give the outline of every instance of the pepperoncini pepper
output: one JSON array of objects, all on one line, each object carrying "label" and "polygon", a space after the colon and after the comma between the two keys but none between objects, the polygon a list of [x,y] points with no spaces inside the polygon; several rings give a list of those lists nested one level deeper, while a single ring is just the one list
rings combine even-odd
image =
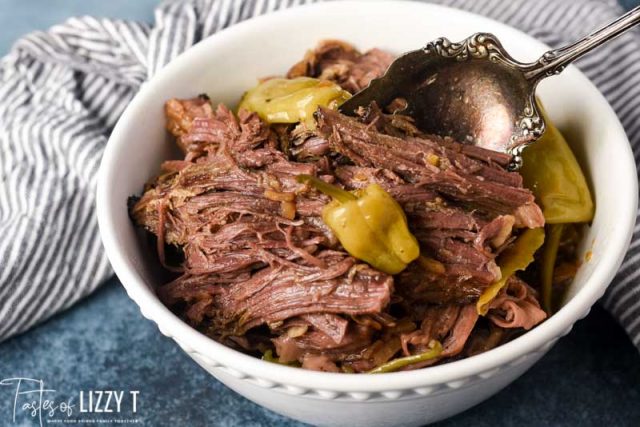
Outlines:
[{"label": "pepperoncini pepper", "polygon": [[542,108],[541,113],[546,125],[546,129],[542,137],[523,152],[523,165],[520,171],[524,182],[524,186],[530,189],[536,197],[536,201],[541,207],[547,224],[557,224],[583,222],[588,222],[593,219],[594,211],[594,204],[584,175],[574,155],[566,141],[557,128],[552,123]]},{"label": "pepperoncini pepper", "polygon": [[352,193],[308,175],[301,175],[297,178],[300,183],[308,183],[320,191],[332,197],[333,201],[323,208],[322,219],[333,231],[347,252],[353,256],[388,274],[397,274],[418,257],[420,252],[418,242],[408,229],[406,216],[397,202],[377,184],[372,184],[364,189]]},{"label": "pepperoncini pepper", "polygon": [[523,152],[523,165],[520,172],[523,177],[524,185],[534,193],[537,203],[541,206],[545,218],[548,240],[545,245],[541,259],[541,274],[543,307],[551,314],[552,286],[553,274],[559,246],[562,239],[564,224],[590,222],[594,215],[594,203],[584,175],[572,151],[561,133],[553,124],[544,110],[540,108],[542,116],[546,124],[546,129],[542,137]]},{"label": "pepperoncini pepper", "polygon": [[269,123],[293,123],[302,122],[312,128],[315,124],[313,117],[314,112],[321,106],[336,109],[344,102],[351,97],[349,93],[333,82],[306,77],[301,77],[293,79],[274,78],[264,81],[245,93],[238,108],[256,112],[265,121]]},{"label": "pepperoncini pepper", "polygon": [[400,358],[394,359],[367,372],[373,374],[392,372],[414,364],[438,358],[441,354],[443,350],[442,344],[438,341],[433,340],[430,344],[430,349],[423,353]]},{"label": "pepperoncini pepper", "polygon": [[553,224],[547,226],[548,238],[543,251],[541,259],[541,266],[540,273],[542,288],[542,303],[543,307],[547,313],[551,313],[552,309],[553,277],[555,265],[561,240],[565,225],[563,224]]}]

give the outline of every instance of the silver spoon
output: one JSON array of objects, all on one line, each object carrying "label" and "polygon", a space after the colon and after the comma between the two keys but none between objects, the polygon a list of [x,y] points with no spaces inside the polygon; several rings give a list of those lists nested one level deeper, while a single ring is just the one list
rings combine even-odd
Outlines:
[{"label": "silver spoon", "polygon": [[535,96],[536,87],[542,79],[558,74],[569,64],[593,49],[621,34],[640,22],[640,6],[571,45],[546,52],[541,58],[532,63],[522,63],[512,58],[493,34],[477,33],[459,43],[453,43],[446,38],[440,38],[428,44],[422,49],[409,52],[396,59],[381,78],[373,80],[368,87],[359,92],[341,106],[340,111],[353,115],[359,107],[367,107],[372,101],[383,107],[396,100],[396,105],[403,105],[401,112],[414,118],[417,127],[428,133],[452,137],[457,140],[513,155],[511,169],[518,169],[522,163],[521,151],[543,134],[545,127]]}]

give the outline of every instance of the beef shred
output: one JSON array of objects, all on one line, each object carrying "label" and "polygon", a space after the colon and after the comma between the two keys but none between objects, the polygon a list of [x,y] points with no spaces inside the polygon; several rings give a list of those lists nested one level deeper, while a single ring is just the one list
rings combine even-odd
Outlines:
[{"label": "beef shred", "polygon": [[[266,125],[256,114],[241,110],[237,116],[223,105],[214,106],[205,95],[190,99],[170,99],[165,106],[167,128],[184,154],[184,159],[164,162],[161,174],[147,185],[140,199],[132,199],[130,214],[136,223],[155,236],[160,262],[176,276],[157,290],[161,300],[188,323],[222,343],[259,356],[271,350],[281,362],[318,370],[365,372],[393,358],[424,352],[432,339],[441,341],[444,349],[441,358],[409,367],[416,368],[491,349],[509,335],[503,331],[533,327],[545,318],[533,289],[515,277],[492,303],[487,317],[479,319],[474,305],[479,295],[501,275],[494,259],[522,229],[544,226],[543,216],[531,192],[523,187],[520,175],[506,170],[509,156],[419,132],[409,117],[386,114],[374,104],[354,118],[323,108],[316,113],[317,126],[312,130],[299,126]],[[394,278],[371,267],[346,253],[320,216],[328,198],[294,179],[300,174],[311,174],[351,191],[377,182],[400,203],[408,217],[409,227],[420,243],[422,256]],[[376,48],[363,54],[344,42],[326,40],[290,70],[287,77],[310,76],[334,81],[350,92],[358,91],[383,73],[394,57]],[[168,261],[167,249],[180,253],[179,261]]]}]

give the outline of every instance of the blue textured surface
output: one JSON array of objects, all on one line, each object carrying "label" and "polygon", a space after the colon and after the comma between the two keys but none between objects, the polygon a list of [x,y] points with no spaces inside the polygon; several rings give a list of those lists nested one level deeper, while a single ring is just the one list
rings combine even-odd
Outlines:
[{"label": "blue textured surface", "polygon": [[[149,426],[254,425],[298,425],[261,408],[225,388],[194,363],[171,341],[163,337],[152,323],[143,318],[134,303],[129,300],[115,278],[82,303],[29,332],[0,345],[0,378],[25,377],[44,380],[47,387],[57,390],[49,395],[59,402],[72,398],[75,405],[73,419],[132,419]],[[559,342],[538,364],[512,385],[485,403],[438,425],[443,426],[539,426],[543,425],[622,426],[640,426],[640,357],[622,331],[605,312],[597,307],[586,319],[578,323],[573,332]],[[84,14],[151,21],[154,0],[0,0],[0,54],[4,54],[18,36],[35,29],[44,29],[71,16]],[[133,416],[126,400],[121,415],[105,414],[78,414],[78,395],[81,390],[134,390],[139,390],[138,413]],[[0,387],[0,426],[12,426],[14,387]],[[18,408],[17,425],[37,425],[37,421]],[[625,5],[637,4],[637,0],[624,0]]]}]

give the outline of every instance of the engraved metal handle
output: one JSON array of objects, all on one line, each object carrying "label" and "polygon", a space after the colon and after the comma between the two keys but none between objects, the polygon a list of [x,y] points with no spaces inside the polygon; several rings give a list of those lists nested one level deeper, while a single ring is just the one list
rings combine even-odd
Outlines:
[{"label": "engraved metal handle", "polygon": [[546,52],[539,60],[526,66],[525,77],[531,81],[538,81],[550,76],[560,73],[566,66],[602,44],[620,35],[640,22],[640,5],[615,20],[574,43],[564,47]]}]

